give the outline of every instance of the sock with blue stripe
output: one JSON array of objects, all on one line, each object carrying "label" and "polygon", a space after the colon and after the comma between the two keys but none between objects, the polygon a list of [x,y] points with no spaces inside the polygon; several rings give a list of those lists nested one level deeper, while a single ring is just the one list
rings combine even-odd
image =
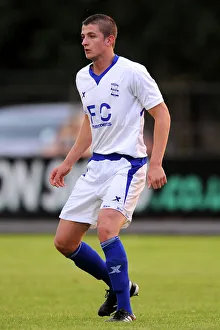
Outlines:
[{"label": "sock with blue stripe", "polygon": [[81,242],[79,246],[74,252],[67,256],[67,258],[71,259],[75,264],[78,267],[88,273],[94,277],[99,280],[102,280],[112,289],[111,283],[106,266],[106,264],[104,260],[100,257],[98,253],[94,250],[87,244],[85,242]]},{"label": "sock with blue stripe", "polygon": [[106,259],[106,265],[108,272],[112,285],[112,287],[117,297],[117,301],[118,305],[117,310],[121,309],[121,308],[132,314],[130,302],[129,278],[128,275],[128,263],[126,253],[121,241],[119,237],[117,236],[101,243],[101,246],[104,252]]}]

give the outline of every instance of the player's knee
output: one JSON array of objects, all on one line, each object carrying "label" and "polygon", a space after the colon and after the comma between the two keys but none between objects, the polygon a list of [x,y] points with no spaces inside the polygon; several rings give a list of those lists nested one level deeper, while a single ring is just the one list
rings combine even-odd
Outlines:
[{"label": "player's knee", "polygon": [[113,237],[118,235],[118,231],[113,228],[112,227],[112,226],[106,223],[104,224],[99,224],[97,228],[97,231],[100,242],[104,242],[104,241],[109,239]]},{"label": "player's knee", "polygon": [[54,241],[54,245],[55,247],[60,253],[64,254],[66,248],[65,245],[64,241],[56,237],[55,237]]},{"label": "player's knee", "polygon": [[62,254],[66,256],[67,256],[78,248],[78,245],[73,243],[72,241],[70,245],[65,239],[58,238],[60,237],[55,237],[54,242],[55,248]]},{"label": "player's knee", "polygon": [[120,229],[124,221],[124,217],[117,212],[117,211],[111,209],[107,209],[102,211],[99,215],[99,216],[97,224],[97,231],[100,242],[102,242],[115,236],[119,236]]}]

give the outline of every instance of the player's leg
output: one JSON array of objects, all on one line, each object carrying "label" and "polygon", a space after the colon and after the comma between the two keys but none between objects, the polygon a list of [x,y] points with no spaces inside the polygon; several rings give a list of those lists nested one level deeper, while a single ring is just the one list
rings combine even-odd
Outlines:
[{"label": "player's leg", "polygon": [[67,256],[74,251],[77,250],[81,243],[83,237],[89,228],[90,224],[71,221],[60,219],[56,232],[54,240],[54,244],[57,250],[65,256]]},{"label": "player's leg", "polygon": [[[113,175],[111,180],[108,184],[105,192],[103,188],[103,202],[101,206],[100,216],[98,223],[100,235],[99,235],[102,247],[106,257],[107,266],[112,283],[113,289],[116,291],[118,304],[117,310],[124,310],[127,312],[123,315],[116,313],[113,318],[117,315],[117,320],[123,321],[123,319],[133,320],[132,317],[128,317],[128,314],[132,315],[129,297],[138,293],[138,287],[136,284],[132,285],[130,292],[129,291],[128,283],[129,283],[127,267],[127,260],[126,253],[118,236],[122,226],[125,227],[129,225],[132,220],[133,212],[140,194],[144,187],[146,179],[146,161],[143,159],[134,159],[123,157],[117,162],[106,162],[107,170],[112,167],[113,169]],[[102,310],[105,306],[105,302],[100,308]],[[111,265],[111,259],[116,265]],[[123,264],[119,263],[122,259]]]},{"label": "player's leg", "polygon": [[92,249],[89,245],[82,241],[83,237],[91,225],[94,226],[97,220],[98,212],[100,208],[101,202],[100,198],[96,195],[96,189],[99,189],[98,182],[96,176],[96,171],[90,168],[92,163],[92,161],[88,164],[86,173],[77,180],[72,192],[60,213],[60,222],[57,229],[55,240],[55,246],[59,251],[74,262],[76,266],[98,279],[102,279],[107,285],[111,287],[111,284],[106,267],[105,261],[99,256],[97,252]]},{"label": "player's leg", "polygon": [[88,273],[94,277],[99,280],[103,280],[107,285],[111,287],[111,284],[107,270],[105,261],[100,257],[98,253],[89,246],[89,245],[82,241],[83,237],[89,228],[91,224],[71,221],[61,219],[58,226],[55,237],[54,242],[56,249],[66,257],[70,259],[74,262],[76,266]]},{"label": "player's leg", "polygon": [[101,209],[99,214],[97,226],[98,234],[99,239],[104,253],[106,258],[106,265],[111,282],[113,290],[116,295],[117,299],[117,311],[114,317],[120,317],[124,318],[129,316],[134,319],[135,318],[132,312],[130,301],[130,291],[128,271],[128,262],[126,253],[122,243],[119,237],[119,233],[121,228],[124,224],[126,220],[125,216],[120,212],[113,209],[109,208],[107,209]]}]

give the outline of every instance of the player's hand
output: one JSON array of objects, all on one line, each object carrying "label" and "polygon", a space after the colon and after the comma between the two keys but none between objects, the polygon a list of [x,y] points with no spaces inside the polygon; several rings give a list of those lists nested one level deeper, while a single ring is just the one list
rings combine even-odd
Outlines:
[{"label": "player's hand", "polygon": [[167,183],[167,179],[164,171],[162,166],[156,165],[150,165],[147,174],[147,184],[148,188],[154,187],[152,188],[157,189],[158,189],[165,185]]},{"label": "player's hand", "polygon": [[50,178],[49,180],[51,185],[53,186],[60,187],[64,187],[65,185],[64,181],[64,177],[71,171],[72,167],[73,166],[67,165],[67,164],[63,162],[62,164],[55,168],[51,171]]}]

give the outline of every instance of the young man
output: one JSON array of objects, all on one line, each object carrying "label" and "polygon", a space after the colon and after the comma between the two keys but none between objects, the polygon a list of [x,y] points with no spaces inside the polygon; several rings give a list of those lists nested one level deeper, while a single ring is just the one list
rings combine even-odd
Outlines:
[{"label": "young man", "polygon": [[[132,311],[129,297],[138,294],[138,285],[129,281],[128,273],[128,263],[126,253],[119,237],[120,229],[129,225],[139,196],[145,185],[147,175],[148,188],[160,189],[167,181],[162,165],[162,161],[167,143],[170,125],[170,116],[157,85],[151,77],[144,66],[114,54],[114,47],[117,35],[117,26],[111,17],[101,14],[89,16],[82,24],[82,44],[87,58],[92,62],[78,72],[76,78],[76,83],[82,102],[85,114],[84,120],[76,142],[61,165],[57,167],[51,172],[50,183],[56,187],[64,187],[64,178],[71,170],[73,165],[91,145],[94,154],[89,161],[86,174],[79,178],[69,198],[61,212],[60,219],[55,238],[55,247],[65,256],[73,260],[76,265],[96,278],[104,281],[109,287],[107,299],[97,312],[101,316],[109,315],[116,311],[109,321],[116,321],[129,322],[136,319]],[[147,171],[147,160],[146,147],[143,141],[144,113],[146,109],[154,119],[154,141],[149,166]],[[91,226],[97,226],[97,232],[106,260],[105,262],[92,248],[82,241],[83,236]]]}]

